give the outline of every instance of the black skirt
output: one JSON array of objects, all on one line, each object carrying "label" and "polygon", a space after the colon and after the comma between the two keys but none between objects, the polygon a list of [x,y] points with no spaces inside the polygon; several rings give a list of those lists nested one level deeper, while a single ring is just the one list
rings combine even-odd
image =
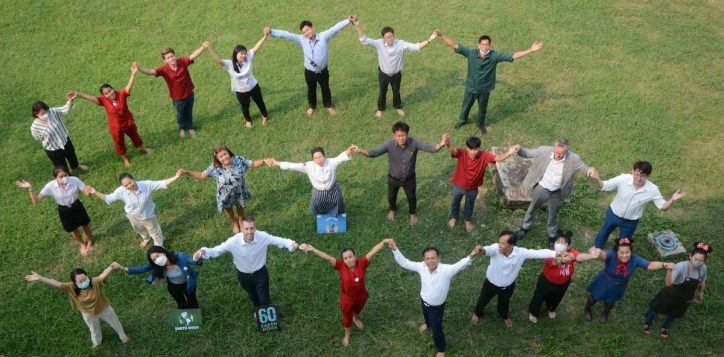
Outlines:
[{"label": "black skirt", "polygon": [[90,223],[90,219],[81,201],[78,198],[70,207],[66,206],[58,205],[58,211],[61,223],[62,223],[63,227],[66,232],[71,232],[78,228],[78,227],[87,225]]}]

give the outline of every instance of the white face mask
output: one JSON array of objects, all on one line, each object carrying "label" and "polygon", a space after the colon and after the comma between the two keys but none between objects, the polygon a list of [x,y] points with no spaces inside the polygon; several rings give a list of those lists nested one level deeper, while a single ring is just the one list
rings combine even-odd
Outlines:
[{"label": "white face mask", "polygon": [[68,177],[66,176],[59,178],[58,181],[60,184],[65,185],[68,183]]},{"label": "white face mask", "polygon": [[48,114],[46,113],[39,116],[39,118],[43,120],[48,120]]},{"label": "white face mask", "polygon": [[159,255],[154,261],[155,264],[162,267],[166,265],[167,261],[167,257],[164,255]]},{"label": "white face mask", "polygon": [[691,259],[691,264],[693,268],[700,268],[704,263],[695,259]]},{"label": "white face mask", "polygon": [[554,246],[554,250],[557,252],[563,252],[567,251],[567,244],[563,243],[555,243]]}]

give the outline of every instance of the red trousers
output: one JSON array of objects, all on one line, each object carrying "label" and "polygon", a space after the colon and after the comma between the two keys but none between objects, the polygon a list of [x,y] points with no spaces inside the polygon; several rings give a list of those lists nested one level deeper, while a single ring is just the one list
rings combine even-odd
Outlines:
[{"label": "red trousers", "polygon": [[143,141],[139,135],[135,124],[121,128],[109,128],[109,132],[115,145],[115,150],[118,156],[125,155],[127,151],[124,138],[124,134],[128,136],[131,140],[135,148],[136,147],[140,147],[143,145]]},{"label": "red trousers", "polygon": [[359,314],[364,306],[368,298],[367,294],[355,296],[340,295],[340,308],[342,313],[343,321],[343,327],[348,328],[351,326],[354,314]]}]

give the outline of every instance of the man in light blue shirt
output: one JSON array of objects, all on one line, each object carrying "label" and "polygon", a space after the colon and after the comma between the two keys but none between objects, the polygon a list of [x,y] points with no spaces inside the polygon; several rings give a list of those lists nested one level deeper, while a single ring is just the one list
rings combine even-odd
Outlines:
[{"label": "man in light blue shirt", "polygon": [[315,112],[317,101],[316,88],[318,83],[321,88],[323,105],[331,115],[335,115],[336,111],[332,106],[331,92],[329,86],[328,57],[328,43],[334,35],[345,27],[352,23],[355,16],[350,16],[332,27],[319,33],[315,32],[313,25],[310,21],[306,20],[302,21],[299,27],[302,34],[293,34],[284,30],[271,29],[271,36],[274,38],[284,38],[297,44],[302,48],[304,57],[305,79],[308,89],[307,97],[309,105],[306,113],[309,117]]}]

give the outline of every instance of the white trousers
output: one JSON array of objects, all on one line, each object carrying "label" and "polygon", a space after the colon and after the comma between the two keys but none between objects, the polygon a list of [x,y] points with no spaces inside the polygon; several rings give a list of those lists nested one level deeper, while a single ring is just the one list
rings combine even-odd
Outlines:
[{"label": "white trousers", "polygon": [[164,237],[156,216],[151,217],[146,219],[142,219],[131,215],[126,215],[133,228],[135,232],[139,234],[145,240],[153,240],[155,246],[163,246]]},{"label": "white trousers", "polygon": [[104,321],[112,327],[116,332],[122,341],[128,339],[119,320],[111,305],[102,312],[96,315],[89,315],[83,312],[81,314],[91,333],[91,339],[94,347],[98,345],[102,342],[102,333],[100,325],[100,320]]}]

